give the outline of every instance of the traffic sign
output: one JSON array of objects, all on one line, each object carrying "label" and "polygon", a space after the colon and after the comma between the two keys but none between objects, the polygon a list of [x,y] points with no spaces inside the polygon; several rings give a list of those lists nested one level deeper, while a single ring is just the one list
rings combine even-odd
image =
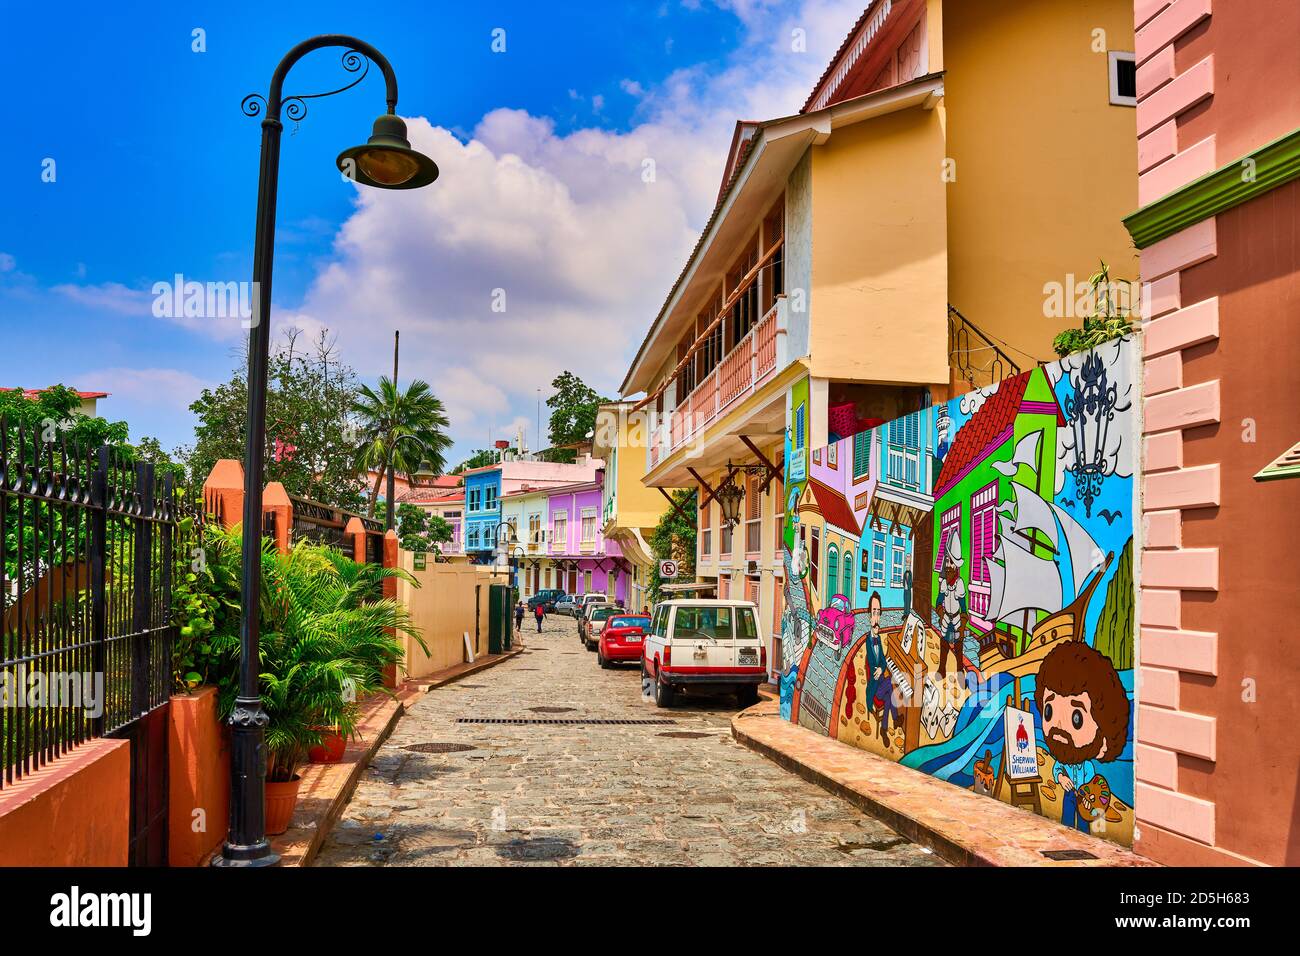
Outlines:
[{"label": "traffic sign", "polygon": [[661,579],[668,580],[673,580],[679,575],[679,566],[677,561],[671,560],[661,561],[659,567],[659,575]]}]

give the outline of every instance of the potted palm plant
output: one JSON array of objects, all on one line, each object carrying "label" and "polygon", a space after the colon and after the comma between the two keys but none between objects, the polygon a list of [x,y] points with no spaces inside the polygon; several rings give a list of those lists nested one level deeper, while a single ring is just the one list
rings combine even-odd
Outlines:
[{"label": "potted palm plant", "polygon": [[[276,835],[288,829],[301,783],[298,773],[312,748],[323,745],[325,736],[333,731],[346,740],[356,733],[360,702],[370,693],[383,690],[382,671],[402,659],[402,646],[395,634],[408,634],[424,646],[404,607],[394,600],[382,598],[382,580],[405,572],[355,563],[334,549],[300,540],[288,554],[279,554],[269,540],[263,543],[260,627],[262,703],[270,719],[266,735],[268,758],[266,793],[267,833]],[[223,649],[237,658],[240,649],[237,633],[222,636]],[[237,540],[217,552],[238,561],[240,552]],[[221,700],[225,714],[234,707],[234,687]],[[238,536],[238,531],[218,534]]]}]

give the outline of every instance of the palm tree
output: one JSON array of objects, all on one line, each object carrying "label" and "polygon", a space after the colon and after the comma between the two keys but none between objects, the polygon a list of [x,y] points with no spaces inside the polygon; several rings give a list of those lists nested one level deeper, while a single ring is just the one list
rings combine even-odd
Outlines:
[{"label": "palm tree", "polygon": [[374,518],[379,492],[390,469],[409,476],[426,461],[438,475],[445,472],[445,453],[453,443],[446,433],[449,423],[443,404],[424,381],[414,380],[404,392],[399,391],[391,378],[381,377],[377,391],[363,384],[352,405],[352,413],[356,416],[361,439],[356,451],[357,464],[360,469],[377,471],[377,477],[370,494],[368,515]]}]

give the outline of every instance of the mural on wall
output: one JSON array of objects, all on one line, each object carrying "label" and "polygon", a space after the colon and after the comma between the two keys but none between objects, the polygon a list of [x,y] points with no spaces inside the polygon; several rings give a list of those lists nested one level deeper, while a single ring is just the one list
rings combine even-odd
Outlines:
[{"label": "mural on wall", "polygon": [[[1133,543],[1139,422],[1133,406],[1136,353],[1130,340],[1118,340],[808,452],[787,508],[780,700],[784,718],[950,782],[1122,844],[1131,844],[1133,831],[1134,593]],[[787,475],[800,466],[787,460]]]}]

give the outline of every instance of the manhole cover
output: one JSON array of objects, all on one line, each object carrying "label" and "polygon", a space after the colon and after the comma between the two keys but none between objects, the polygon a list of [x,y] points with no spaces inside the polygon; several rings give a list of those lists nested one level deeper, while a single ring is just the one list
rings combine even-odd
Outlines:
[{"label": "manhole cover", "polygon": [[567,713],[573,713],[576,708],[560,707],[535,707],[527,709],[531,712],[536,713],[552,714]]},{"label": "manhole cover", "polygon": [[475,750],[475,746],[453,742],[430,742],[410,745],[402,748],[407,751],[419,753],[457,753]]},{"label": "manhole cover", "polygon": [[1043,856],[1054,861],[1077,861],[1098,859],[1098,857],[1088,851],[1075,849],[1066,849],[1062,850],[1055,850],[1041,851]]},{"label": "manhole cover", "polygon": [[571,840],[555,838],[532,838],[512,841],[497,848],[497,854],[504,859],[520,862],[530,862],[569,859],[576,857],[580,852]]},{"label": "manhole cover", "polygon": [[658,737],[681,739],[701,739],[714,737],[715,735],[707,733],[684,731],[676,731],[672,732],[666,732],[657,734]]}]

